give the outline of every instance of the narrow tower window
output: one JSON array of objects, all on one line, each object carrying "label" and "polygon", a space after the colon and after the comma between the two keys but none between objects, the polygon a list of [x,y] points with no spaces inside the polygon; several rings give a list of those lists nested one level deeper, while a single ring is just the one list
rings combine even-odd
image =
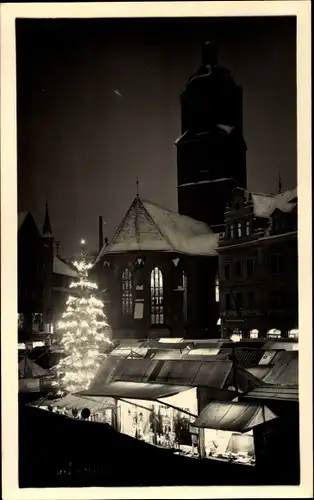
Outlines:
[{"label": "narrow tower window", "polygon": [[133,293],[132,278],[132,274],[130,270],[129,269],[125,269],[122,274],[122,312],[123,316],[131,316],[133,312]]},{"label": "narrow tower window", "polygon": [[239,221],[239,223],[237,223],[237,234],[239,238],[242,236],[242,225]]},{"label": "narrow tower window", "polygon": [[183,317],[184,321],[187,321],[187,277],[183,270],[182,272],[182,277],[183,295]]},{"label": "narrow tower window", "polygon": [[156,266],[151,273],[151,280],[150,284],[151,294],[151,324],[164,324],[163,295],[163,278],[161,270]]}]

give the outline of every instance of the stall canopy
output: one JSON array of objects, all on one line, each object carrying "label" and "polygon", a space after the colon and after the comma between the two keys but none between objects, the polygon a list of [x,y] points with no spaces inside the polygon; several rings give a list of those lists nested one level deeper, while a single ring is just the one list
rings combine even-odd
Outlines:
[{"label": "stall canopy", "polygon": [[171,396],[190,389],[190,387],[169,385],[151,384],[136,382],[112,382],[102,387],[100,392],[97,393],[91,388],[85,391],[82,391],[75,395],[84,396],[104,396],[116,398],[136,399],[145,400],[154,400]]},{"label": "stall canopy", "polygon": [[29,378],[34,378],[43,377],[51,375],[51,373],[47,370],[46,370],[27,357],[25,356],[20,362],[18,366],[19,374],[19,378]]},{"label": "stall canopy", "polygon": [[178,386],[186,386],[195,387],[200,386],[222,389],[232,368],[232,362],[223,360],[216,361],[184,360],[134,359],[119,359],[116,357],[108,357],[103,363],[91,386],[94,394],[102,394],[102,388],[112,382],[137,382],[159,384],[172,384]]},{"label": "stall canopy", "polygon": [[262,399],[267,400],[272,400],[290,402],[298,402],[299,398],[299,394],[298,385],[294,386],[290,385],[289,386],[279,385],[263,385],[254,389],[246,394],[244,398],[250,399],[254,399],[258,400]]},{"label": "stall canopy", "polygon": [[249,403],[227,402],[212,402],[203,409],[193,425],[193,426],[197,427],[229,431],[234,431],[243,433],[247,432],[257,426],[274,419],[277,417],[269,408],[261,404]]},{"label": "stall canopy", "polygon": [[115,400],[110,397],[82,397],[70,394],[60,399],[48,402],[51,406],[57,406],[60,408],[75,408],[79,410],[86,408],[90,409],[91,412],[95,412],[100,411],[106,409],[115,407]]},{"label": "stall canopy", "polygon": [[276,354],[272,361],[272,366],[271,370],[267,373],[263,379],[263,383],[267,384],[280,385],[291,385],[295,386],[298,385],[298,351],[283,351]]}]

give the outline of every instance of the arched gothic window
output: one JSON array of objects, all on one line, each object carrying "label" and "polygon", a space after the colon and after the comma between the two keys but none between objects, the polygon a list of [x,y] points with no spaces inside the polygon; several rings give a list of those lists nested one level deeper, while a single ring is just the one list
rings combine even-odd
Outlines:
[{"label": "arched gothic window", "polygon": [[187,321],[187,309],[188,311],[187,302],[187,285],[188,283],[187,276],[184,271],[183,269],[182,271],[182,278],[183,296],[183,317],[184,321]]},{"label": "arched gothic window", "polygon": [[133,313],[133,291],[132,274],[130,270],[129,269],[125,269],[122,274],[122,312],[123,316],[131,316]]},{"label": "arched gothic window", "polygon": [[215,301],[218,302],[219,302],[219,277],[217,272],[215,280]]},{"label": "arched gothic window", "polygon": [[151,292],[151,324],[164,324],[163,294],[163,276],[161,270],[156,266],[151,272],[150,288]]}]

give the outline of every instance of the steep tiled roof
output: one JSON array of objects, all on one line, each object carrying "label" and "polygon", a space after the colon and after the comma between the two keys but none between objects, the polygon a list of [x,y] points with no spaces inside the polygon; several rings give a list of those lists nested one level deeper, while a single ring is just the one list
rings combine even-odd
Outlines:
[{"label": "steep tiled roof", "polygon": [[53,260],[53,272],[56,274],[67,276],[75,278],[78,278],[78,273],[57,256],[55,256]]},{"label": "steep tiled roof", "polygon": [[218,245],[218,237],[212,231],[207,224],[179,214],[142,199],[137,196],[131,205],[118,229],[109,245],[103,247],[97,259],[97,262],[102,256],[110,254],[121,253],[129,251],[141,251],[145,250],[152,251],[173,252],[194,255],[216,255],[216,249]]}]

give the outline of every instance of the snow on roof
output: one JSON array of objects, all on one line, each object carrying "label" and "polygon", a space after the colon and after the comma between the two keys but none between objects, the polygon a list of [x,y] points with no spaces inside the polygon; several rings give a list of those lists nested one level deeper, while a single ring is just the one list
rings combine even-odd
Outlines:
[{"label": "snow on roof", "polygon": [[276,209],[277,209],[283,212],[291,212],[296,205],[296,203],[291,202],[297,198],[297,188],[287,191],[274,195],[269,194],[251,193],[254,207],[254,212],[257,217],[269,218]]},{"label": "snow on roof", "polygon": [[58,274],[75,278],[78,278],[78,273],[57,256],[55,256],[53,260],[53,273]]},{"label": "snow on roof", "polygon": [[159,251],[174,252],[195,255],[216,255],[216,250],[218,246],[218,236],[211,230],[207,224],[179,214],[142,199],[140,197],[136,197],[119,227],[110,244],[103,247],[97,259],[97,262],[103,255],[117,253],[123,253],[129,251]]},{"label": "snow on roof", "polygon": [[20,212],[18,215],[18,229],[19,231],[24,222],[28,214],[28,212]]}]

